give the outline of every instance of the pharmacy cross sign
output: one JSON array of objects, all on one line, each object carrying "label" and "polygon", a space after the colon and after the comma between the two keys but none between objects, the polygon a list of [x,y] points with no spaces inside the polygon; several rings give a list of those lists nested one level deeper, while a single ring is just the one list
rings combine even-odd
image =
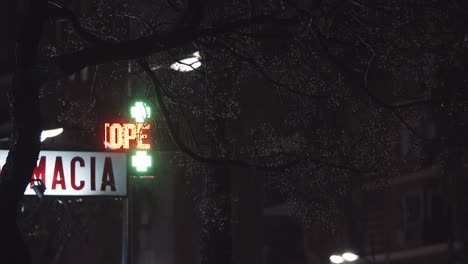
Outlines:
[{"label": "pharmacy cross sign", "polygon": [[149,172],[149,169],[153,166],[152,157],[149,151],[151,148],[147,133],[150,128],[150,124],[146,123],[151,116],[151,107],[145,103],[137,100],[130,108],[130,115],[136,122],[114,123],[105,123],[104,127],[105,135],[104,145],[106,149],[115,150],[130,150],[134,149],[137,151],[131,157],[130,162],[136,173],[144,173]]},{"label": "pharmacy cross sign", "polygon": [[134,166],[138,172],[143,172],[147,171],[148,167],[151,167],[151,157],[147,155],[146,151],[136,151],[136,153],[133,157],[132,155],[132,166]]},{"label": "pharmacy cross sign", "polygon": [[135,119],[135,121],[141,123],[145,121],[145,119],[150,118],[150,112],[151,114],[150,108],[151,107],[147,106],[142,102],[136,102],[134,106],[130,108],[132,109],[130,110],[131,114],[131,117]]}]

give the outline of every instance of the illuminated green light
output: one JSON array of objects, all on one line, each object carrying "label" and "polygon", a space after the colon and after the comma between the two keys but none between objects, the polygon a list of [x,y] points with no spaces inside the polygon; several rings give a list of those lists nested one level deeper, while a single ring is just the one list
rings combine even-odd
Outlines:
[{"label": "illuminated green light", "polygon": [[145,121],[145,119],[150,118],[151,108],[144,103],[142,102],[135,102],[134,106],[132,106],[130,110],[132,119],[133,118],[135,118],[135,121],[140,123]]},{"label": "illuminated green light", "polygon": [[136,151],[136,154],[132,156],[131,162],[133,167],[135,167],[137,172],[147,172],[149,167],[153,166],[152,165],[152,163],[151,156],[147,155],[146,151]]}]

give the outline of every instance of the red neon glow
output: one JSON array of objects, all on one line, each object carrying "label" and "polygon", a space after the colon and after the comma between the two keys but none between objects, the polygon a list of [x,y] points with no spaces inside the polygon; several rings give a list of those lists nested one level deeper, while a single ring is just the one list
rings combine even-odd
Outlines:
[{"label": "red neon glow", "polygon": [[104,145],[106,149],[130,149],[130,144],[133,143],[135,144],[135,149],[147,150],[151,149],[151,145],[146,142],[148,135],[147,133],[150,128],[150,124],[136,123],[105,123],[105,136]]}]

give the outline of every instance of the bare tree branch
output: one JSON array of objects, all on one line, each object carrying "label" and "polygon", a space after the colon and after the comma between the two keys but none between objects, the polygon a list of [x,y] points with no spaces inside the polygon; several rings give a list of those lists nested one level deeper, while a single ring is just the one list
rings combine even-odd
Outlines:
[{"label": "bare tree branch", "polygon": [[[301,20],[289,18],[280,18],[270,15],[264,15],[247,19],[243,19],[221,25],[215,28],[195,29],[192,27],[183,28],[178,27],[174,30],[162,32],[156,32],[151,35],[145,36],[138,39],[125,41],[117,43],[101,39],[83,28],[76,17],[69,11],[56,5],[50,5],[48,12],[49,16],[54,17],[61,17],[69,19],[79,35],[88,41],[94,43],[94,46],[70,53],[57,56],[50,59],[31,66],[30,70],[35,80],[44,82],[59,79],[74,73],[88,66],[101,64],[112,61],[135,59],[145,57],[154,53],[165,51],[188,44],[201,37],[220,35],[241,28],[247,27],[251,25],[272,23],[279,24],[298,24]],[[194,6],[193,11],[198,10]]]},{"label": "bare tree branch", "polygon": [[242,160],[233,160],[227,159],[213,158],[195,153],[194,151],[189,148],[179,139],[173,123],[168,110],[164,102],[163,96],[160,88],[161,84],[155,74],[144,60],[139,60],[139,64],[144,70],[152,80],[156,96],[157,101],[163,115],[167,124],[170,134],[174,142],[178,147],[182,151],[190,157],[195,160],[206,163],[206,162],[218,164],[223,164],[239,166],[244,167],[252,167],[261,170],[279,170],[294,166],[304,160],[300,158],[275,166],[271,166],[252,164]]},{"label": "bare tree branch", "polygon": [[364,84],[357,83],[353,81],[355,76],[359,75],[359,73],[353,70],[348,67],[342,62],[335,57],[329,50],[325,43],[325,36],[321,33],[319,29],[315,27],[313,30],[317,38],[322,49],[331,62],[336,66],[344,73],[350,77],[351,82],[353,82],[356,87],[362,87],[362,89],[371,100],[379,106],[389,110],[408,130],[413,136],[419,140],[426,141],[432,141],[433,139],[424,138],[417,134],[416,132],[397,110],[395,107],[385,102],[376,96],[368,89],[367,84],[367,78],[370,67],[375,56],[375,53],[372,48],[364,43],[370,49],[373,54],[371,59],[368,64],[368,65],[364,74]]},{"label": "bare tree branch", "polygon": [[[117,43],[113,43],[98,38],[88,32],[81,33],[82,28],[78,23],[76,18],[73,18],[78,33],[86,40],[91,42],[95,42],[96,46],[77,52],[60,56],[54,59],[61,67],[66,72],[71,73],[80,69],[84,66],[103,63],[109,61],[142,58],[149,54],[161,51],[165,51],[193,41],[200,37],[215,36],[231,32],[237,29],[257,24],[274,23],[285,25],[300,23],[299,19],[281,18],[270,15],[263,15],[256,17],[227,23],[215,28],[192,30],[183,29],[146,36],[135,40]],[[368,173],[369,171],[330,162],[323,159],[317,159],[313,160],[303,157],[296,156],[292,161],[287,161],[281,164],[275,165],[266,165],[252,164],[242,160],[236,160],[213,158],[196,153],[180,141],[178,137],[163,98],[160,83],[155,74],[144,59],[139,59],[138,63],[150,77],[154,86],[155,95],[169,129],[171,137],[179,148],[190,157],[198,161],[232,165],[246,167],[253,167],[257,169],[265,171],[286,169],[306,160],[318,163],[335,168],[352,171],[360,173]],[[241,59],[249,61],[255,65],[257,69],[266,73],[255,61],[239,54],[235,53]],[[63,15],[65,15],[72,20],[71,13],[65,12]],[[192,6],[192,11],[198,9]],[[195,4],[198,0],[193,1]]]},{"label": "bare tree branch", "polygon": [[303,92],[296,90],[292,88],[288,85],[282,82],[275,80],[255,59],[249,56],[244,55],[235,50],[230,44],[224,41],[221,41],[222,46],[228,49],[228,50],[238,61],[247,63],[267,81],[273,85],[284,89],[295,95],[304,96],[316,99],[320,99],[329,97],[330,95],[322,93],[311,93]]}]

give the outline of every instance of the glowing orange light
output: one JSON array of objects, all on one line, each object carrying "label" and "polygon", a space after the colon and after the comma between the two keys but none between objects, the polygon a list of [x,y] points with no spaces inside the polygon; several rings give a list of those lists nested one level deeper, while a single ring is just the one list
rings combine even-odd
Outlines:
[{"label": "glowing orange light", "polygon": [[124,125],[123,123],[123,143],[124,141],[123,148],[125,149],[129,149],[130,147],[129,141],[131,140],[135,140],[137,136],[137,132],[136,125],[134,124],[129,123],[125,123]]},{"label": "glowing orange light", "polygon": [[151,149],[151,145],[145,142],[148,137],[147,132],[150,128],[150,124],[134,123],[126,123],[122,124],[118,123],[105,123],[105,136],[104,145],[106,149],[130,149],[130,142],[136,142],[136,149],[148,150]]},{"label": "glowing orange light", "polygon": [[137,124],[138,135],[137,146],[136,148],[139,149],[143,149],[148,150],[151,148],[150,144],[146,143],[143,142],[144,139],[148,138],[148,136],[145,132],[145,131],[150,129],[150,125],[148,124]]}]

